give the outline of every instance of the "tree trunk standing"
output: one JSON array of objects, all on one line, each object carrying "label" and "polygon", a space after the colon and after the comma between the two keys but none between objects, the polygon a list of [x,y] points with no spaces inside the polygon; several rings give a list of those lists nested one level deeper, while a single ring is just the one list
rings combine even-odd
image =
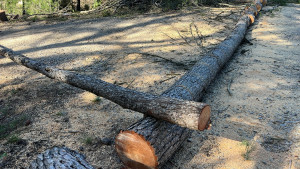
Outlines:
[{"label": "tree trunk standing", "polygon": [[91,165],[86,162],[85,157],[77,152],[69,149],[65,147],[59,148],[60,147],[55,147],[47,150],[41,154],[39,154],[35,160],[30,163],[29,169],[39,169],[43,168],[47,169],[62,168],[68,169],[66,168],[72,169],[70,168],[79,169],[94,169]]},{"label": "tree trunk standing", "polygon": [[58,80],[79,88],[86,90],[110,100],[118,104],[124,108],[129,109],[173,123],[196,130],[204,130],[210,118],[210,108],[207,104],[190,101],[161,96],[157,96],[146,93],[136,91],[109,83],[89,76],[86,76],[75,73],[54,68],[28,58],[22,55],[18,55],[0,46],[0,54],[18,63],[43,74],[50,78]]},{"label": "tree trunk standing", "polygon": [[22,14],[25,15],[26,14],[25,5],[25,1],[27,0],[22,0]]},{"label": "tree trunk standing", "polygon": [[80,8],[81,4],[80,6],[80,0],[77,0],[77,11],[81,11],[81,6]]},{"label": "tree trunk standing", "polygon": [[[115,142],[116,150],[121,160],[126,167],[134,169],[155,169],[163,166],[163,165],[174,153],[188,137],[191,131],[173,124],[171,124],[165,121],[157,120],[151,117],[146,117],[131,126],[125,131],[120,132],[117,136]],[[247,28],[255,20],[249,16],[254,16],[254,11],[248,11],[247,14],[241,17],[230,36],[229,36],[214,49],[198,61],[193,68],[172,85],[169,89],[162,94],[163,96],[186,100],[192,100],[196,101],[201,100],[204,91],[217,74],[218,72],[233,54],[245,36]]]},{"label": "tree trunk standing", "polygon": [[0,21],[8,21],[8,19],[4,10],[0,10]]}]

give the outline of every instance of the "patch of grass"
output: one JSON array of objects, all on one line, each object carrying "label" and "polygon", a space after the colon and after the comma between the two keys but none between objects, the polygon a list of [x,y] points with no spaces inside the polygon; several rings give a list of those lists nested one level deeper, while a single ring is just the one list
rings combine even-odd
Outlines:
[{"label": "patch of grass", "polygon": [[112,15],[112,12],[109,10],[103,10],[105,11],[101,11],[103,12],[101,13],[103,17],[108,17]]},{"label": "patch of grass", "polygon": [[90,136],[85,136],[82,140],[83,143],[87,145],[92,145],[92,144],[94,140],[94,138]]},{"label": "patch of grass", "polygon": [[18,128],[19,127],[24,126],[26,122],[29,118],[26,116],[21,116],[17,118],[8,122],[4,123],[0,125],[0,139],[2,139],[8,136],[10,132]]},{"label": "patch of grass", "polygon": [[62,112],[57,112],[56,115],[58,116],[62,116],[66,113]]},{"label": "patch of grass", "polygon": [[6,142],[11,143],[13,144],[18,142],[22,139],[21,138],[15,135],[13,135],[6,140],[8,141]]},{"label": "patch of grass", "polygon": [[98,96],[92,101],[96,103],[101,102],[101,98]]},{"label": "patch of grass", "polygon": [[250,160],[250,153],[254,151],[255,148],[252,143],[247,140],[243,140],[241,144],[245,146],[246,148],[246,152],[242,154],[243,158],[246,160]]},{"label": "patch of grass", "polygon": [[1,160],[7,156],[7,153],[4,153],[0,154],[0,160]]},{"label": "patch of grass", "polygon": [[283,6],[284,6],[289,2],[291,1],[288,0],[272,0],[271,3],[273,4],[277,4]]},{"label": "patch of grass", "polygon": [[10,92],[13,96],[14,95],[23,90],[21,89],[23,88],[13,88],[15,89],[11,89]]},{"label": "patch of grass", "polygon": [[7,107],[3,107],[5,108],[0,109],[0,119],[2,119],[9,115],[10,113],[8,108]]}]

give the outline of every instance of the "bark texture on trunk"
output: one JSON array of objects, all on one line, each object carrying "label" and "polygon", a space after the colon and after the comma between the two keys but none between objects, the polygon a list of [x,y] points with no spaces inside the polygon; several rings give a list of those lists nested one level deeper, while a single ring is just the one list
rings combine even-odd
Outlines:
[{"label": "bark texture on trunk", "polygon": [[8,21],[8,19],[5,13],[5,11],[1,10],[0,11],[0,21]]},{"label": "bark texture on trunk", "polygon": [[[131,126],[125,131],[120,132],[117,136],[115,143],[116,150],[120,158],[126,167],[134,169],[155,169],[163,166],[163,165],[174,153],[188,137],[192,131],[164,121],[157,120],[151,117],[146,117]],[[243,15],[236,25],[230,36],[229,36],[214,49],[198,61],[189,72],[184,75],[167,90],[161,95],[163,96],[186,100],[200,101],[204,91],[217,74],[222,67],[232,55],[243,39],[246,33],[247,27],[254,22],[254,11],[248,11],[247,14]],[[137,144],[142,146],[133,146]],[[139,148],[143,146],[143,150]],[[148,150],[144,152],[144,148]]]},{"label": "bark texture on trunk", "polygon": [[77,7],[76,5],[77,11],[81,11],[81,5],[80,0],[77,0]]},{"label": "bark texture on trunk", "polygon": [[5,48],[0,46],[0,54],[12,60],[17,63],[39,72],[50,78],[58,80],[79,88],[86,90],[110,100],[118,104],[124,108],[133,110],[160,119],[185,127],[196,130],[204,130],[210,118],[210,108],[207,104],[191,101],[167,97],[161,96],[156,96],[151,94],[140,92],[112,84],[90,76],[82,75],[72,72],[58,69],[44,64],[28,58],[22,55],[19,55]]},{"label": "bark texture on trunk", "polygon": [[47,150],[41,154],[38,155],[36,159],[32,161],[29,167],[29,169],[59,169],[57,168],[66,169],[72,169],[70,168],[79,169],[94,169],[94,167],[89,164],[88,163],[85,159],[85,157],[77,152],[69,149],[65,147],[59,148],[61,147],[56,147]]}]

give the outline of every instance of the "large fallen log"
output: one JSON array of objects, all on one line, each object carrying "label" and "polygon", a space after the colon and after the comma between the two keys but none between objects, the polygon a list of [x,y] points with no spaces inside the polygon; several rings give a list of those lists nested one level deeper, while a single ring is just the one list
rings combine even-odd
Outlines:
[{"label": "large fallen log", "polygon": [[[157,120],[151,117],[146,117],[131,126],[125,131],[121,131],[117,136],[115,140],[115,145],[117,153],[124,164],[126,168],[139,169],[155,169],[161,167],[174,153],[188,137],[191,131],[185,128],[169,123],[165,121]],[[232,55],[244,38],[248,26],[255,21],[249,16],[254,16],[254,11],[249,10],[246,14],[242,16],[236,25],[230,36],[229,36],[213,50],[198,61],[189,72],[188,72],[177,81],[166,91],[161,95],[163,96],[186,100],[190,100],[199,101],[203,95],[203,92],[214,78],[222,67]]]},{"label": "large fallen log", "polygon": [[203,130],[205,129],[210,117],[210,108],[207,104],[167,97],[154,95],[133,90],[112,84],[99,79],[94,78],[90,76],[82,75],[76,73],[55,68],[56,67],[49,66],[16,53],[0,45],[0,55],[7,57],[17,63],[25,66],[47,76],[47,77],[58,80],[76,87],[86,90],[110,100],[118,104],[124,108],[129,109],[160,119],[185,127],[196,130]]},{"label": "large fallen log", "polygon": [[85,159],[85,157],[77,152],[65,147],[56,147],[49,149],[42,153],[37,156],[37,158],[30,163],[29,169],[59,169],[57,168],[66,169],[72,169],[70,168],[79,169],[94,169]]}]

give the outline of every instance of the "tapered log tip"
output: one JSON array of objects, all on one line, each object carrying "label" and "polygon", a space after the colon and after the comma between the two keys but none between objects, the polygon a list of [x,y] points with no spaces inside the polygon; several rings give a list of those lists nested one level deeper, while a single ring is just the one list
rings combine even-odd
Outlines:
[{"label": "tapered log tip", "polygon": [[202,131],[206,129],[208,124],[210,120],[211,110],[210,106],[206,105],[208,106],[206,106],[203,108],[199,117],[198,126],[198,130]]},{"label": "tapered log tip", "polygon": [[118,156],[127,168],[138,169],[156,169],[158,166],[158,160],[154,149],[151,145],[143,136],[138,134],[133,131],[121,131],[117,136],[115,140],[115,145]]}]

